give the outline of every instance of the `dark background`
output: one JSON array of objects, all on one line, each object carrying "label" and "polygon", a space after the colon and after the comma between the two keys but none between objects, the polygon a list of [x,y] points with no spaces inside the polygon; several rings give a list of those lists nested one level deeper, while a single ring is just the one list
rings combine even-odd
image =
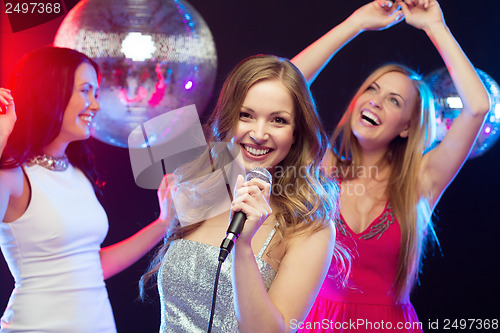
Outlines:
[{"label": "dark background", "polygon": [[[435,217],[442,254],[438,250],[426,260],[420,284],[413,293],[412,300],[425,329],[430,322],[439,320],[441,329],[445,320],[466,319],[500,319],[498,263],[499,255],[500,219],[498,215],[500,178],[498,164],[500,160],[500,143],[483,155],[467,162],[438,204]],[[226,75],[242,58],[258,53],[270,53],[290,58],[348,16],[351,12],[368,1],[300,0],[192,0],[188,1],[203,17],[212,31],[218,54],[218,70],[213,96],[205,114],[210,112]],[[322,120],[328,132],[332,131],[350,98],[359,84],[374,67],[388,61],[402,62],[424,74],[445,65],[424,32],[402,23],[388,30],[380,32],[365,32],[341,50],[312,86]],[[155,191],[139,189],[134,183],[127,150],[111,146],[92,139],[94,145],[96,168],[106,185],[104,189],[104,204],[109,217],[110,229],[104,245],[115,243],[132,234],[157,217],[158,209]],[[500,13],[500,0],[440,0],[447,23],[474,65],[500,83],[500,29],[498,21]],[[137,301],[137,281],[147,266],[151,256],[147,256],[130,268],[106,281],[119,332],[157,332],[159,327],[159,313],[158,300],[153,291],[151,302]],[[43,45],[51,43],[63,16],[42,25],[15,33],[11,31],[2,2],[0,6],[0,85],[5,85],[14,65],[24,53]],[[14,284],[2,257],[0,264],[0,309],[4,308]]]}]

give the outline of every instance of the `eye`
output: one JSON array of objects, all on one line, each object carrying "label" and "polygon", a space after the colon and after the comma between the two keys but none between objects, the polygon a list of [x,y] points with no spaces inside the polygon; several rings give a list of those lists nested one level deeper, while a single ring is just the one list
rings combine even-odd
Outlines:
[{"label": "eye", "polygon": [[397,98],[390,98],[390,102],[397,106],[400,106],[400,104]]},{"label": "eye", "polygon": [[376,87],[374,85],[370,85],[366,90],[367,91],[374,92],[376,91]]},{"label": "eye", "polygon": [[281,117],[277,117],[273,119],[274,124],[275,123],[284,125],[290,123],[287,120]]},{"label": "eye", "polygon": [[251,114],[247,112],[241,111],[239,117],[241,119],[251,119]]}]

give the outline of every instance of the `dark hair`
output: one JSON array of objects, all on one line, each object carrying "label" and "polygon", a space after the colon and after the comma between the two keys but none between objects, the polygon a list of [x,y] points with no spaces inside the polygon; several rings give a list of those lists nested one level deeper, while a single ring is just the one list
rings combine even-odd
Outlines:
[{"label": "dark hair", "polygon": [[[23,57],[12,77],[9,86],[15,99],[17,120],[0,160],[0,168],[12,168],[20,166],[29,159],[42,153],[43,148],[58,136],[60,132],[64,113],[73,91],[75,72],[78,66],[83,63],[87,63],[93,66],[99,77],[99,69],[97,64],[83,53],[67,48],[45,46],[29,53]],[[96,177],[92,164],[92,157],[86,141],[77,141],[69,144],[66,151],[69,160],[76,167],[82,170],[93,183]]]}]

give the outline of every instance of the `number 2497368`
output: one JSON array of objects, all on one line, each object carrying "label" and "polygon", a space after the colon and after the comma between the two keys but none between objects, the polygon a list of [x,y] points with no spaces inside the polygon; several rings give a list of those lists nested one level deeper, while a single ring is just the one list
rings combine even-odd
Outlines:
[{"label": "number 2497368", "polygon": [[62,10],[60,2],[56,2],[52,3],[48,2],[44,3],[45,2],[26,2],[18,3],[20,2],[15,3],[5,2],[5,12],[8,14],[59,14]]}]

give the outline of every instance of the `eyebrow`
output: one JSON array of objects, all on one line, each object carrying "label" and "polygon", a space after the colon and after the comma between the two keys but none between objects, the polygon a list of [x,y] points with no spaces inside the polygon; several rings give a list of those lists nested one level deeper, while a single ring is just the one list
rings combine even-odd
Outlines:
[{"label": "eyebrow", "polygon": [[[292,117],[292,115],[289,111],[281,110],[277,110],[279,111],[275,111],[270,114],[271,116],[275,115],[279,115],[280,114],[285,113]],[[255,114],[255,111],[251,108],[244,106],[241,107],[241,108],[247,111],[254,112]]]},{"label": "eyebrow", "polygon": [[85,81],[81,83],[77,86],[80,87],[82,87],[87,85],[88,86],[94,89],[96,92],[100,90],[99,85],[96,86],[89,82]]},{"label": "eyebrow", "polygon": [[[388,93],[391,95],[398,96],[402,99],[405,104],[407,104],[405,98],[401,95],[397,93],[392,92]],[[380,87],[376,82],[375,80],[373,83],[373,84],[377,86],[378,89],[380,89]]]},{"label": "eyebrow", "polygon": [[79,84],[79,86],[82,86],[89,85],[89,86],[94,88],[95,86],[91,83],[87,81],[85,81]]},{"label": "eyebrow", "polygon": [[291,118],[292,116],[293,115],[289,112],[284,110],[279,110],[281,111],[276,111],[271,113],[271,115],[279,115],[284,113],[290,116]]}]

